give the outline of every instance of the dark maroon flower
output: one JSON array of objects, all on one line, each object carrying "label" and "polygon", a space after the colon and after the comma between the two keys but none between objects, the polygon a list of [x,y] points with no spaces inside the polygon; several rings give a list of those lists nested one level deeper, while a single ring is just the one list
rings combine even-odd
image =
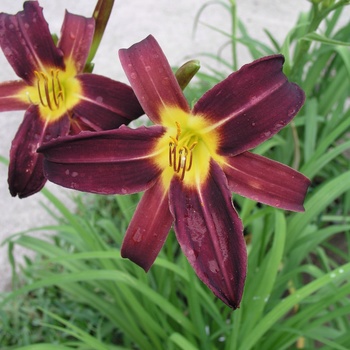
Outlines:
[{"label": "dark maroon flower", "polygon": [[172,225],[184,253],[200,278],[220,299],[233,308],[238,308],[242,296],[246,273],[247,258],[242,223],[231,201],[231,191],[276,207],[303,212],[303,201],[310,181],[298,172],[286,166],[247,151],[274,135],[296,115],[304,101],[304,93],[297,85],[290,83],[282,72],[283,56],[279,55],[261,58],[243,67],[206,93],[191,110],[160,47],[153,37],[149,37],[128,49],[120,50],[120,58],[124,69],[145,112],[156,125],[134,129],[122,127],[117,130],[81,135],[52,142],[38,150],[45,154],[45,173],[48,179],[63,186],[91,192],[109,194],[113,193],[122,194],[145,191],[126,233],[122,248],[122,254],[147,270],[151,267],[161,248]]},{"label": "dark maroon flower", "polygon": [[6,111],[26,109],[24,119],[13,141],[10,154],[9,181],[10,192],[14,196],[25,197],[35,193],[43,187],[46,181],[42,168],[42,156],[35,152],[42,143],[62,135],[75,134],[83,130],[103,130],[116,128],[143,114],[142,110],[132,90],[129,86],[102,76],[82,73],[90,50],[95,26],[94,19],[66,13],[57,47],[52,38],[38,1],[26,1],[23,10],[15,15],[0,13],[0,46],[16,74],[23,80],[0,83],[0,111]]}]

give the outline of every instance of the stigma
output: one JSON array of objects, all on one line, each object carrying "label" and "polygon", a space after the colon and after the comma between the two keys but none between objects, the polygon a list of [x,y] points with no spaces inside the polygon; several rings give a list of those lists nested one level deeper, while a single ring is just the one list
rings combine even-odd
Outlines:
[{"label": "stigma", "polygon": [[[58,110],[64,100],[64,96],[63,91],[59,77],[60,70],[56,69],[51,69],[49,74],[42,72],[35,71],[34,73],[36,77],[36,85],[38,100],[42,107],[48,108],[52,111]],[[29,100],[30,98],[29,94],[28,96]]]}]

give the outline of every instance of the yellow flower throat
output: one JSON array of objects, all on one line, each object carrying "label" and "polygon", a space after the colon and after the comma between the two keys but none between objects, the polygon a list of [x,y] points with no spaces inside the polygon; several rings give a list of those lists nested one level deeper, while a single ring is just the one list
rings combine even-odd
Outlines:
[{"label": "yellow flower throat", "polygon": [[216,152],[219,138],[216,132],[204,117],[191,115],[177,108],[168,107],[161,112],[162,120],[162,124],[167,130],[158,143],[156,147],[156,164],[163,170],[162,177],[164,187],[168,188],[171,180],[174,176],[178,176],[185,185],[192,187],[205,181],[209,173],[210,161],[211,158],[219,162],[221,158]]},{"label": "yellow flower throat", "polygon": [[46,121],[52,122],[57,120],[80,101],[80,95],[82,91],[80,82],[75,77],[77,73],[73,63],[68,61],[65,70],[47,67],[41,71],[34,71],[35,76],[35,80],[31,86],[28,86],[23,90],[21,95],[24,100],[28,101],[32,104],[39,106],[39,111],[40,117]]}]

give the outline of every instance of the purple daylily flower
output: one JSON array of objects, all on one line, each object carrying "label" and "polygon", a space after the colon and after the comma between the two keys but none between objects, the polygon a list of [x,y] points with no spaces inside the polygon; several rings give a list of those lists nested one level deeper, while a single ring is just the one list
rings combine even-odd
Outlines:
[{"label": "purple daylily flower", "polygon": [[241,300],[246,274],[247,257],[242,223],[232,203],[231,191],[264,203],[288,210],[303,211],[303,203],[309,183],[308,179],[298,172],[284,165],[247,151],[271,137],[291,121],[304,103],[304,93],[298,86],[288,81],[282,70],[284,59],[281,55],[265,57],[243,67],[207,92],[191,110],[160,47],[153,37],[149,37],[127,49],[120,50],[120,59],[131,84],[145,112],[156,125],[134,129],[122,127],[117,130],[83,134],[51,142],[40,149],[45,155],[44,168],[48,179],[63,186],[90,192],[109,194],[123,194],[145,191],[126,233],[121,252],[123,257],[129,258],[147,271],[153,263],[164,243],[172,225],[181,248],[201,280],[224,302],[232,308],[237,308]]},{"label": "purple daylily flower", "polygon": [[9,182],[10,191],[13,196],[26,197],[39,191],[44,185],[46,180],[43,174],[42,165],[43,156],[35,151],[41,144],[59,136],[78,133],[82,130],[92,130],[97,131],[116,128],[144,114],[131,88],[124,84],[96,74],[84,74],[83,70],[91,47],[95,25],[94,19],[71,14],[66,12],[59,42],[56,47],[38,1],[26,1],[23,10],[15,15],[0,13],[0,45],[6,57],[16,73],[22,80],[0,83],[0,111],[26,110],[24,119],[13,141],[10,153]]}]

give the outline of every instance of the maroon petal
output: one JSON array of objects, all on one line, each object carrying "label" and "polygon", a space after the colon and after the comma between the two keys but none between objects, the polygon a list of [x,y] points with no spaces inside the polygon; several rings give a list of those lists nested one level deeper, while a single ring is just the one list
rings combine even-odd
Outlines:
[{"label": "maroon petal", "polygon": [[56,47],[53,41],[47,24],[43,16],[42,9],[37,1],[28,1],[24,3],[24,11],[19,12],[15,15],[9,15],[5,13],[0,13],[0,45],[7,59],[15,71],[17,75],[30,84],[35,77],[34,71],[45,71],[45,67],[55,67],[64,68],[62,53]]},{"label": "maroon petal", "polygon": [[80,118],[84,124],[89,125],[92,130],[106,130],[118,128],[121,124],[127,124],[132,120],[137,118],[144,113],[131,87],[120,82],[95,74],[82,74],[75,77],[80,81],[82,88],[82,93],[79,97],[80,101],[73,109],[73,118]]},{"label": "maroon petal", "polygon": [[5,82],[0,84],[0,112],[6,111],[21,110],[26,110],[29,106],[29,101],[23,100],[23,89],[28,85],[23,81],[11,81]]},{"label": "maroon petal", "polygon": [[49,180],[62,186],[88,192],[104,194],[112,194],[116,193],[123,194],[139,192],[147,189],[154,183],[161,172],[154,161],[156,144],[165,131],[161,126],[147,128],[143,127],[136,129],[131,129],[125,126],[115,130],[98,132],[85,132],[78,135],[61,138],[43,146],[38,151],[44,153],[45,157],[44,167],[45,175]]},{"label": "maroon petal", "polygon": [[132,46],[128,49],[120,49],[119,55],[122,65],[131,85],[145,112],[155,124],[161,124],[161,114],[168,107],[179,108],[189,113],[189,108],[188,104],[165,56],[156,40],[152,36],[148,36],[146,39]]},{"label": "maroon petal", "polygon": [[57,45],[63,52],[66,60],[70,60],[73,62],[78,73],[83,71],[91,46],[95,27],[95,22],[93,18],[86,18],[82,16],[72,14],[66,11],[64,21],[61,30],[61,36]]},{"label": "maroon petal", "polygon": [[170,189],[170,209],[175,219],[175,230],[177,238],[185,255],[201,280],[212,290],[215,295],[232,308],[239,307],[243,291],[246,273],[247,256],[241,221],[231,202],[231,195],[229,191],[224,173],[215,162],[211,161],[210,173],[206,182],[201,185],[197,184],[196,187],[190,188],[185,187],[178,177],[173,178]]},{"label": "maroon petal", "polygon": [[43,172],[43,156],[37,153],[37,149],[43,142],[48,141],[61,135],[67,135],[69,128],[69,119],[66,117],[61,119],[54,123],[48,123],[38,116],[38,106],[31,106],[27,111],[23,120],[12,143],[10,154],[9,177],[8,176],[9,188],[13,197],[17,195],[21,198],[29,196],[39,191],[44,185],[46,181]]},{"label": "maroon petal", "polygon": [[280,163],[258,155],[248,152],[246,152],[233,157],[225,157],[226,162],[223,167],[225,173],[228,181],[229,188],[233,192],[260,202],[276,207],[288,210],[297,211],[304,211],[303,204],[310,181],[305,176],[291,168]]},{"label": "maroon petal", "polygon": [[292,120],[304,103],[304,93],[298,86],[288,81],[282,70],[284,59],[283,55],[274,55],[257,60],[250,64],[246,65],[210,90],[198,101],[193,110],[194,114],[201,115],[210,120],[214,128],[216,127],[220,136],[220,145],[217,153],[224,155],[235,155],[252,148],[270,138]]},{"label": "maroon petal", "polygon": [[143,268],[148,271],[163,246],[169,231],[173,222],[173,218],[169,210],[168,191],[163,188],[162,181],[157,181],[154,185],[145,192],[137,207],[136,211],[128,228],[124,239],[121,251],[122,257],[129,259]]}]

